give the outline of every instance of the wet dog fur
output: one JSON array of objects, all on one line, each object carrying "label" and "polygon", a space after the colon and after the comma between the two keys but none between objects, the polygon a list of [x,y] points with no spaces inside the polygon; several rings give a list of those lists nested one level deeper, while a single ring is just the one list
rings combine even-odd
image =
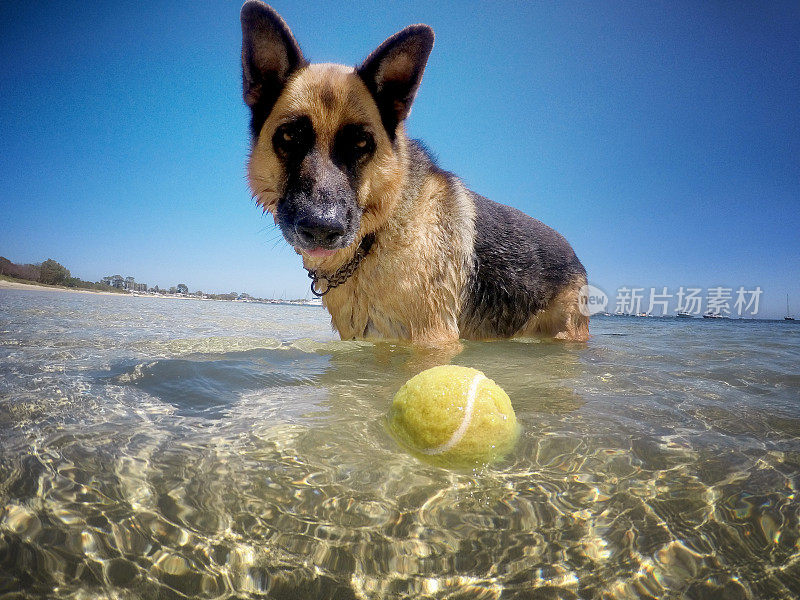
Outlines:
[{"label": "wet dog fur", "polygon": [[456,176],[439,168],[419,142],[409,139],[403,129],[435,38],[427,25],[411,25],[386,40],[358,68],[307,62],[287,25],[272,8],[256,0],[251,0],[241,8],[244,100],[250,108],[252,145],[247,176],[254,196],[265,211],[271,213],[287,242],[302,256],[304,268],[329,275],[350,262],[366,237],[374,241],[353,275],[322,298],[342,339],[406,340],[420,346],[440,346],[464,340],[536,336],[577,341],[588,339],[588,317],[581,312],[581,289],[586,283],[586,272],[567,241],[551,228],[515,209],[491,201],[467,189]]}]

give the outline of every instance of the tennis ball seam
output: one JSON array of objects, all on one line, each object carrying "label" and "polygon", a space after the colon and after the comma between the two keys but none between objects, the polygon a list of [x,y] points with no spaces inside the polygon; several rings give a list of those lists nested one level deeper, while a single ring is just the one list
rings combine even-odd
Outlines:
[{"label": "tennis ball seam", "polygon": [[482,372],[477,372],[471,381],[467,396],[467,400],[463,416],[458,428],[454,431],[449,439],[442,444],[433,448],[418,450],[427,455],[438,455],[446,452],[453,448],[461,441],[467,430],[472,419],[472,415],[477,394],[480,383],[487,378]]}]

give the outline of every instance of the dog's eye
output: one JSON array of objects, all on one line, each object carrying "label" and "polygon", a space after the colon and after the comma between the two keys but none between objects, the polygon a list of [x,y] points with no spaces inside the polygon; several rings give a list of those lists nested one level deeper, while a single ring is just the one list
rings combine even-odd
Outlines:
[{"label": "dog's eye", "polygon": [[338,158],[346,164],[353,164],[357,162],[362,158],[374,151],[375,147],[374,139],[371,133],[365,129],[363,125],[350,124],[343,127],[337,134],[335,145],[335,152]]},{"label": "dog's eye", "polygon": [[301,117],[281,125],[277,128],[273,137],[273,143],[276,153],[282,156],[298,158],[308,152],[313,144],[314,138],[314,134],[313,127],[308,117]]},{"label": "dog's eye", "polygon": [[353,134],[351,141],[352,145],[358,150],[365,151],[371,148],[372,141],[372,137],[367,131],[362,130]]}]

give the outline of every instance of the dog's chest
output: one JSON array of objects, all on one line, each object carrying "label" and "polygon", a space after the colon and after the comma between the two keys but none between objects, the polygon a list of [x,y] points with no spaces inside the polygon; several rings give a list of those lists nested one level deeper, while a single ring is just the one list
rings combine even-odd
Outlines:
[{"label": "dog's chest", "polygon": [[410,339],[413,328],[414,315],[411,306],[414,302],[410,296],[411,292],[403,281],[402,273],[398,274],[389,261],[382,257],[382,269],[378,265],[366,264],[343,285],[331,291],[324,300],[325,305],[331,315],[333,325],[343,339]]},{"label": "dog's chest", "polygon": [[349,281],[327,294],[324,302],[332,317],[332,323],[343,339],[394,339],[417,340],[423,337],[437,336],[458,337],[458,315],[460,311],[464,274],[460,265],[435,254],[428,253],[419,244],[402,244],[376,248]]}]

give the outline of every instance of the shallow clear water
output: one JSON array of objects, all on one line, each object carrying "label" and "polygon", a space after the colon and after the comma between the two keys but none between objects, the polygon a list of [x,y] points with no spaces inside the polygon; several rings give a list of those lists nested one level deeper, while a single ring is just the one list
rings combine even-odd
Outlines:
[{"label": "shallow clear water", "polygon": [[452,362],[480,368],[509,392],[523,430],[515,451],[500,462],[477,470],[449,470],[419,461],[399,447],[383,424],[393,394],[406,379],[437,360],[394,345],[335,341],[326,312],[318,308],[106,296],[0,289],[0,598],[583,598],[795,598],[800,592],[800,327],[796,323],[620,318],[596,318],[588,345],[527,342],[469,343]]}]

